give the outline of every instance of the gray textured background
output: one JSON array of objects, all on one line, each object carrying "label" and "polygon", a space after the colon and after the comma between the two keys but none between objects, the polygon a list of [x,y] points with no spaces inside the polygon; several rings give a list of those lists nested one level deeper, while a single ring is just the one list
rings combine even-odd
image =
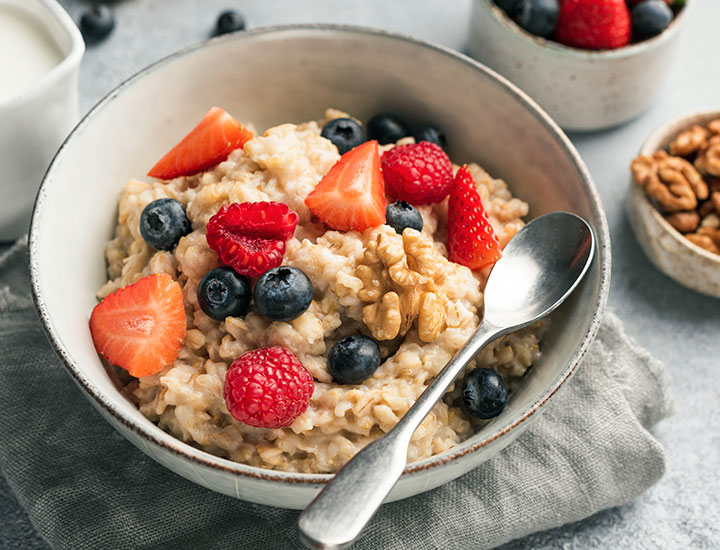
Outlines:
[{"label": "gray textured background", "polygon": [[[696,110],[720,108],[720,63],[716,54],[720,49],[720,0],[692,0],[698,4],[679,46],[679,61],[673,68],[669,86],[651,110],[628,125],[604,132],[571,136],[594,176],[607,212],[613,243],[613,280],[609,306],[621,316],[629,332],[667,365],[673,377],[677,411],[673,417],[661,423],[655,433],[667,450],[668,472],[661,482],[633,504],[602,512],[581,522],[504,545],[503,550],[527,548],[557,549],[616,548],[720,548],[720,379],[720,301],[696,294],[676,284],[654,269],[635,242],[622,208],[628,183],[628,164],[647,134],[664,121]],[[356,1],[323,0],[128,0],[114,3],[118,26],[107,42],[88,48],[81,70],[81,112],[85,112],[114,86],[152,61],[207,37],[220,10],[233,7],[245,14],[249,27],[298,22],[337,22],[379,27],[438,42],[463,51],[467,41],[470,0],[372,0]],[[10,489],[0,475],[0,549],[47,549],[17,504]],[[90,1],[60,0],[76,21]]]}]

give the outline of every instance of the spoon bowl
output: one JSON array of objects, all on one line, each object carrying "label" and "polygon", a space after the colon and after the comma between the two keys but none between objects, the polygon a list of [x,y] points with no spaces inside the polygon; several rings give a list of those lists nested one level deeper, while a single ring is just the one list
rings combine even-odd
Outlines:
[{"label": "spoon bowl", "polygon": [[513,327],[514,330],[533,323],[557,308],[581,280],[589,266],[594,253],[594,240],[591,228],[582,218],[569,213],[555,212],[537,218],[531,222],[510,241],[503,252],[503,257],[495,264],[485,289],[484,314],[483,322],[499,327]]},{"label": "spoon bowl", "polygon": [[503,256],[494,266],[485,289],[485,308],[484,317],[477,330],[425,390],[396,426],[355,455],[336,475],[301,514],[298,522],[301,541],[310,548],[342,549],[351,544],[370,520],[401,475],[406,464],[408,444],[415,430],[449,388],[484,346],[501,336],[533,323],[556,309],[575,289],[592,263],[595,243],[592,229],[582,218],[570,213],[554,212],[535,219],[521,229],[504,249]]}]

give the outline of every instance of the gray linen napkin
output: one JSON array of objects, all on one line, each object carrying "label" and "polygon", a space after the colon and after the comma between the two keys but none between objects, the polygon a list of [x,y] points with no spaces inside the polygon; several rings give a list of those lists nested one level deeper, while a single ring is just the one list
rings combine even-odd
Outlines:
[{"label": "gray linen napkin", "polygon": [[[180,478],[147,457],[120,436],[92,408],[69,377],[47,342],[33,309],[28,284],[25,241],[20,241],[0,259],[0,468],[40,534],[56,549],[100,548],[105,549],[298,548],[295,530],[297,512],[244,503],[209,491]],[[665,367],[627,339],[617,318],[608,313],[597,338],[573,379],[559,392],[536,423],[500,454],[452,483],[406,500],[384,505],[354,548],[376,549],[489,548],[521,536],[585,518],[602,509],[626,503],[642,493],[663,475],[665,464],[663,449],[647,430],[669,413]]]}]

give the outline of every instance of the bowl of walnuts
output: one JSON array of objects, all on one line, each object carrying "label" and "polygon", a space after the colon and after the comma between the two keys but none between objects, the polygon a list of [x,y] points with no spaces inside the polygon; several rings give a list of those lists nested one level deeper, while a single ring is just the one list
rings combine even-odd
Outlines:
[{"label": "bowl of walnuts", "polygon": [[639,242],[647,255],[660,270],[686,287],[716,297],[720,297],[720,110],[690,115],[664,125],[650,135],[631,164],[632,180],[629,199],[627,203],[629,218]]}]

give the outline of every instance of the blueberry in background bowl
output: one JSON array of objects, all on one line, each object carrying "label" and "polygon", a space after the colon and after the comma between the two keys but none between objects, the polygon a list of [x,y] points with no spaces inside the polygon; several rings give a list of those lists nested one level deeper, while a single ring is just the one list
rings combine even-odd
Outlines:
[{"label": "blueberry in background bowl", "polygon": [[673,12],[664,0],[644,0],[633,7],[631,12],[633,29],[639,36],[646,37],[656,36],[662,32],[669,26],[672,21],[674,16]]},{"label": "blueberry in background bowl", "polygon": [[557,26],[560,7],[559,6],[558,0],[525,0],[520,4],[520,9],[517,13],[518,24],[528,32],[537,36],[547,37],[551,36]]}]

